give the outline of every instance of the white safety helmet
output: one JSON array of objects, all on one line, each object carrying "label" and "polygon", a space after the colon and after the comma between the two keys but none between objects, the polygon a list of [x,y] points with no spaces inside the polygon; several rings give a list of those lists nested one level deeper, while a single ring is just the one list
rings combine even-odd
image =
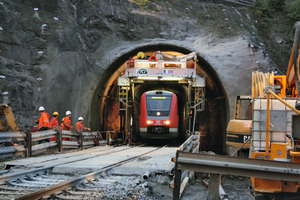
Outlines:
[{"label": "white safety helmet", "polygon": [[45,111],[45,108],[42,106],[40,106],[39,109],[39,111]]},{"label": "white safety helmet", "polygon": [[71,115],[71,111],[66,111],[66,115]]},{"label": "white safety helmet", "polygon": [[79,117],[78,120],[79,121],[83,121],[83,117]]}]

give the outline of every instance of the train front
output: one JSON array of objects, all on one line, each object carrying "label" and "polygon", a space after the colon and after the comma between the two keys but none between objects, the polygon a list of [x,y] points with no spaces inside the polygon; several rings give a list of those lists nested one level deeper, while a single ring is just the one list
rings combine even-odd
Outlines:
[{"label": "train front", "polygon": [[150,91],[143,94],[141,98],[140,109],[139,125],[140,135],[141,139],[176,139],[178,136],[178,126],[179,122],[178,107],[178,102],[177,97],[174,93],[166,91]]}]

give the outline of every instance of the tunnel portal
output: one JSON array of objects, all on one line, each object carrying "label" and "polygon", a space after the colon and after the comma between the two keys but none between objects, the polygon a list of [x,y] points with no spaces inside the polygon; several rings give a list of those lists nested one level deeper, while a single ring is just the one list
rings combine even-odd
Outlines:
[{"label": "tunnel portal", "polygon": [[[181,55],[191,53],[192,51],[188,49],[171,45],[162,44],[160,45],[149,45],[134,49],[122,55],[117,59],[106,69],[101,78],[96,89],[91,107],[91,125],[93,129],[116,131],[120,129],[120,121],[117,96],[118,96],[117,78],[119,74],[125,66],[125,63],[130,57],[135,58],[138,52],[144,52],[145,55],[151,56],[158,50],[171,55]],[[225,132],[228,120],[229,113],[228,98],[223,86],[213,67],[205,60],[201,56],[197,55],[197,73],[205,73],[206,80],[205,97],[206,95],[205,110],[197,114],[197,118],[195,126],[195,131],[200,131],[202,136],[200,146],[202,151],[213,151],[220,154],[225,153]],[[145,82],[142,84],[137,84],[134,94],[133,110],[136,110],[139,105],[141,95],[146,91],[155,90],[164,90],[173,92],[178,96],[179,104],[179,113],[184,113],[184,107],[187,97],[187,93],[183,87],[171,81],[172,82]],[[181,131],[184,131],[183,122],[184,114],[180,115]],[[133,124],[138,122],[132,122]]]}]

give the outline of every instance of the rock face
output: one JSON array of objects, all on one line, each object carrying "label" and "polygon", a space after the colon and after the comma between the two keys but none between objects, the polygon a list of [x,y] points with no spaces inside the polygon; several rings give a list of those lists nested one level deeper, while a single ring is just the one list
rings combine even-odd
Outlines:
[{"label": "rock face", "polygon": [[251,19],[251,14],[243,7],[235,8],[220,4],[215,4],[197,0],[187,1],[160,1],[155,3],[147,1],[127,0],[104,0],[100,1],[92,0],[85,1],[77,0],[33,0],[25,2],[21,0],[1,0],[0,5],[0,74],[6,77],[0,79],[0,90],[8,92],[10,104],[14,111],[19,126],[33,125],[34,118],[38,117],[37,109],[42,104],[51,115],[55,111],[60,112],[60,120],[64,115],[66,110],[72,110],[72,122],[76,122],[79,115],[85,118],[84,124],[95,129],[101,128],[93,120],[98,118],[94,114],[95,104],[107,80],[130,55],[140,50],[149,51],[161,49],[186,52],[195,51],[198,55],[202,69],[209,72],[215,82],[219,82],[229,106],[225,115],[229,115],[232,111],[235,95],[251,93],[251,71],[258,70],[266,71],[270,68],[268,60],[263,54],[263,45],[255,35],[255,28]]}]

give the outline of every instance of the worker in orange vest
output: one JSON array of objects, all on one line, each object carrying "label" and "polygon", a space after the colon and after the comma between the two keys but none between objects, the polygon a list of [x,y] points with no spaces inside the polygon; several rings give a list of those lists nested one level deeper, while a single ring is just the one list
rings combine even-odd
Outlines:
[{"label": "worker in orange vest", "polygon": [[57,119],[59,115],[59,114],[56,110],[53,114],[53,116],[50,121],[50,128],[53,129],[57,129],[59,126],[58,120]]},{"label": "worker in orange vest", "polygon": [[70,117],[71,117],[71,111],[67,111],[66,113],[66,117],[64,119],[63,125],[64,123],[64,129],[62,130],[67,130],[71,131],[72,129]]},{"label": "worker in orange vest", "polygon": [[64,118],[62,118],[62,122],[60,126],[61,130],[64,130],[64,125],[63,121],[64,123]]},{"label": "worker in orange vest", "polygon": [[[50,128],[53,129],[57,130],[59,126],[58,120],[57,119],[59,115],[57,111],[56,110],[53,114],[53,116],[50,121]],[[50,137],[50,141],[56,141],[56,137],[52,137],[51,139]]]},{"label": "worker in orange vest", "polygon": [[[64,124],[63,130],[67,130],[72,131],[71,121],[70,119],[71,115],[71,111],[66,111],[66,117],[64,119],[63,126]],[[70,138],[64,138],[64,140],[68,140],[72,141],[72,140],[71,136]]]},{"label": "worker in orange vest", "polygon": [[90,131],[91,129],[90,128],[86,128],[82,123],[83,121],[83,117],[79,117],[78,120],[78,121],[75,126],[76,131],[79,132],[83,132],[81,131],[86,130]]},{"label": "worker in orange vest", "polygon": [[147,60],[150,61],[158,61],[157,57],[154,55],[153,55]]},{"label": "worker in orange vest", "polygon": [[42,106],[40,106],[39,109],[39,111],[41,115],[39,118],[38,130],[40,131],[44,130],[48,130],[50,128],[50,124],[49,119],[50,115],[49,114],[45,112],[45,108]]}]

